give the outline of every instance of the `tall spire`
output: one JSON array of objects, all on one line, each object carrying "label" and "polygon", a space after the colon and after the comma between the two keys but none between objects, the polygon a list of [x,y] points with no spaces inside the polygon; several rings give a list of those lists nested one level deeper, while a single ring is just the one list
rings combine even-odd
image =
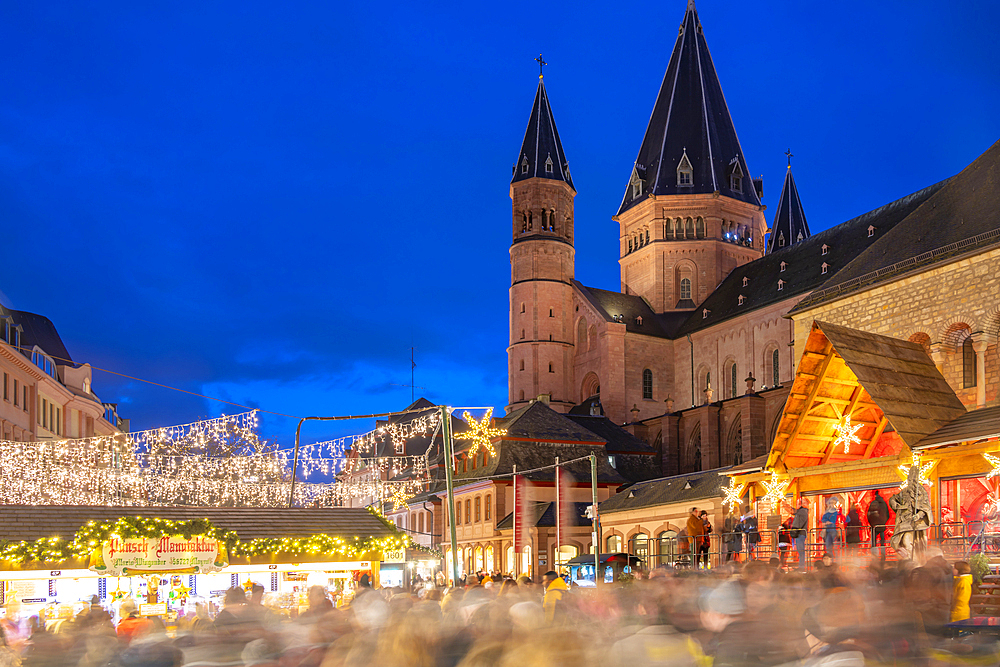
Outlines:
[{"label": "tall spire", "polygon": [[[652,194],[658,195],[719,193],[751,204],[760,205],[759,197],[752,182],[693,1],[689,1],[619,212],[623,212]],[[687,162],[681,162],[686,153]]]},{"label": "tall spire", "polygon": [[788,158],[788,167],[777,206],[768,245],[768,253],[794,244],[810,236],[809,230],[804,212],[791,170],[790,160],[792,156],[789,150],[786,154]]},{"label": "tall spire", "polygon": [[[513,166],[512,183],[533,178],[544,178],[563,181],[576,191],[572,181],[568,165],[555,123],[542,77],[540,73],[537,90],[519,156]],[[540,67],[544,65],[540,55],[538,59]]]}]

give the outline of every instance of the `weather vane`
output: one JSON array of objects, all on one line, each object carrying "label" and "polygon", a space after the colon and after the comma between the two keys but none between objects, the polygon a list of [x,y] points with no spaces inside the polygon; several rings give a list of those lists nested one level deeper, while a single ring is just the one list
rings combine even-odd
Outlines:
[{"label": "weather vane", "polygon": [[539,78],[541,79],[543,76],[543,67],[548,64],[543,59],[542,54],[538,54],[540,55],[536,58],[534,60],[539,63],[539,72],[540,70]]},{"label": "weather vane", "polygon": [[788,166],[790,169],[790,161],[792,156],[793,158],[793,154],[790,152],[790,148],[786,150],[785,155],[787,156],[788,162]]}]

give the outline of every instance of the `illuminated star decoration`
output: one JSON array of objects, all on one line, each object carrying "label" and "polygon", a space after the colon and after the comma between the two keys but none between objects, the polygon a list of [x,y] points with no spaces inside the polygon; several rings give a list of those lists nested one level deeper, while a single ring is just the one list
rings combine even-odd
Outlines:
[{"label": "illuminated star decoration", "polygon": [[789,484],[789,480],[780,479],[775,471],[771,470],[771,480],[762,482],[766,490],[764,500],[768,501],[775,505],[784,499],[786,490]]},{"label": "illuminated star decoration", "polygon": [[986,474],[986,479],[989,479],[1000,474],[1000,457],[994,456],[983,452],[982,456],[989,462],[992,467],[991,471]]},{"label": "illuminated star decoration", "polygon": [[394,511],[405,508],[408,504],[406,502],[409,496],[414,495],[407,493],[406,485],[398,484],[393,487],[389,500],[393,505],[392,511]]},{"label": "illuminated star decoration", "polygon": [[468,456],[475,456],[481,445],[492,457],[497,455],[492,443],[494,438],[506,435],[507,430],[492,428],[490,425],[492,413],[492,408],[488,408],[484,418],[477,422],[468,411],[463,412],[463,417],[470,427],[468,431],[457,436],[458,439],[471,439],[473,443],[468,452]]},{"label": "illuminated star decoration", "polygon": [[857,437],[856,433],[863,427],[863,424],[858,424],[852,425],[850,415],[845,414],[842,423],[836,425],[836,429],[838,436],[834,443],[835,448],[839,445],[843,445],[844,454],[849,453],[851,444],[860,444],[861,440]]},{"label": "illuminated star decoration", "polygon": [[918,478],[922,485],[929,486],[933,483],[927,476],[930,471],[935,465],[934,461],[921,465],[921,460],[918,453],[913,453],[912,458],[912,462],[910,466],[903,464],[899,465],[898,469],[904,478],[898,489],[905,489],[908,483],[908,477],[909,471],[912,466],[918,466],[919,469]]},{"label": "illuminated star decoration", "polygon": [[741,505],[741,499],[746,486],[744,485],[737,485],[734,478],[730,478],[730,482],[728,486],[722,488],[725,494],[724,503],[722,504],[731,506],[731,511],[738,511]]}]

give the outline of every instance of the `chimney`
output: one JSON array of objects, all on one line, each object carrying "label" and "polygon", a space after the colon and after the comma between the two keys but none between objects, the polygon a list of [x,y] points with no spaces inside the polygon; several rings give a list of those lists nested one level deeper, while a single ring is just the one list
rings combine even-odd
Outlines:
[{"label": "chimney", "polygon": [[549,405],[551,397],[551,394],[541,394],[537,396],[537,401],[546,404],[544,405]]}]

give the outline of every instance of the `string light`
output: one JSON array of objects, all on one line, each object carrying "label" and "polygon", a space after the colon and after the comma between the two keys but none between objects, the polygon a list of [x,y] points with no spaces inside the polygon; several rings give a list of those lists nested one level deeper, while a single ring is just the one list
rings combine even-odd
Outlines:
[{"label": "string light", "polygon": [[728,486],[722,487],[725,495],[723,505],[729,505],[732,512],[739,511],[742,501],[742,496],[746,486],[737,484],[734,478],[731,477]]},{"label": "string light", "polygon": [[1000,474],[1000,457],[994,456],[990,454],[984,453],[982,455],[991,466],[992,469],[985,475],[986,479],[989,479]]},{"label": "string light", "polygon": [[789,480],[780,478],[776,472],[771,470],[771,480],[762,482],[766,490],[764,500],[776,505],[784,499],[786,490],[790,483]]},{"label": "string light", "polygon": [[935,460],[925,464],[921,464],[921,458],[919,453],[913,452],[910,466],[901,463],[898,467],[899,472],[903,476],[903,480],[898,488],[901,490],[906,488],[908,484],[908,478],[910,469],[915,465],[918,469],[918,479],[920,483],[925,486],[929,486],[933,484],[927,475],[937,462]]},{"label": "string light", "polygon": [[491,426],[492,408],[488,408],[482,420],[477,422],[468,411],[463,412],[463,417],[469,426],[469,430],[454,437],[458,439],[467,439],[472,440],[472,444],[468,452],[468,456],[475,456],[481,446],[493,457],[497,455],[492,443],[494,438],[506,435],[507,431],[503,429],[496,429]]},{"label": "string light", "polygon": [[843,416],[843,421],[835,426],[838,436],[833,445],[835,449],[839,445],[843,445],[843,451],[845,454],[849,453],[851,444],[860,444],[861,440],[857,437],[856,433],[863,427],[863,424],[851,424],[851,417],[848,413]]}]

